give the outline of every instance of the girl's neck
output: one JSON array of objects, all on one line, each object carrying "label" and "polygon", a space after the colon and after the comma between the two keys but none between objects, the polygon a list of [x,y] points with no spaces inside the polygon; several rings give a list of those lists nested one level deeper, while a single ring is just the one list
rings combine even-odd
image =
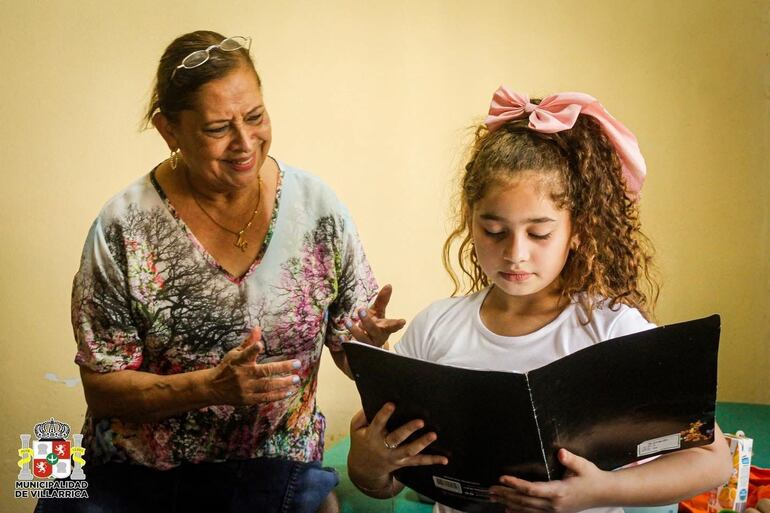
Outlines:
[{"label": "girl's neck", "polygon": [[568,306],[569,302],[564,299],[558,284],[554,284],[548,288],[530,296],[512,296],[505,293],[494,285],[487,295],[482,305],[480,313],[484,325],[494,333],[504,336],[520,336],[532,333],[542,328],[557,318],[562,311]]}]

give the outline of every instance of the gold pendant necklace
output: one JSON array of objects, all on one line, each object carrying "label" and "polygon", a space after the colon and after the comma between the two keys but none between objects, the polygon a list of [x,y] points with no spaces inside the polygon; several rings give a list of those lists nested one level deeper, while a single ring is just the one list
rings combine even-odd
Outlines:
[{"label": "gold pendant necklace", "polygon": [[248,222],[238,231],[232,230],[221,224],[207,211],[199,201],[197,197],[196,192],[190,181],[187,170],[185,170],[184,175],[193,198],[196,204],[205,215],[217,226],[223,230],[236,236],[236,240],[233,244],[243,252],[245,252],[248,246],[248,242],[245,237],[245,233],[251,226],[257,214],[258,214],[261,201],[261,195],[262,183],[261,174],[258,174],[258,192],[256,206]]}]

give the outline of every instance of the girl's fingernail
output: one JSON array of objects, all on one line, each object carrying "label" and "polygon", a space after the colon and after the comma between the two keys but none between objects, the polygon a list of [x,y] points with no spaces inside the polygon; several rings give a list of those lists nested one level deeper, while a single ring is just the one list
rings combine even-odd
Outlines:
[{"label": "girl's fingernail", "polygon": [[300,377],[296,375],[292,376],[292,383],[294,384],[298,384],[300,381]]},{"label": "girl's fingernail", "polygon": [[287,391],[285,395],[287,397],[291,397],[296,391],[296,389],[292,389],[288,391]]},{"label": "girl's fingernail", "polygon": [[352,328],[353,324],[349,319],[346,319],[344,322],[345,327],[348,329]]},{"label": "girl's fingernail", "polygon": [[364,309],[360,309],[358,313],[359,317],[362,319],[366,317],[367,315],[367,311]]},{"label": "girl's fingernail", "polygon": [[339,338],[339,342],[346,342],[346,337],[343,335],[339,335],[338,340]]},{"label": "girl's fingernail", "polygon": [[294,360],[292,363],[292,367],[295,369],[299,369],[301,366],[301,362],[298,360]]}]

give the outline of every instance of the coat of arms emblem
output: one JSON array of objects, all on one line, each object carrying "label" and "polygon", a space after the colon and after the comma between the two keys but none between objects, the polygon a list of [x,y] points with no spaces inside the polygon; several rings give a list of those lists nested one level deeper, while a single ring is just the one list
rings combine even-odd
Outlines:
[{"label": "coat of arms emblem", "polygon": [[[68,477],[72,480],[85,480],[85,474],[82,469],[85,461],[82,457],[86,450],[81,446],[83,435],[75,434],[71,443],[68,439],[70,432],[69,424],[52,419],[36,424],[34,430],[37,440],[33,442],[30,449],[29,444],[31,436],[27,434],[21,435],[22,448],[18,451],[21,458],[17,464],[21,469],[17,479],[21,481],[31,480],[35,478],[48,479],[64,479]],[[33,470],[28,467],[31,461]]]}]

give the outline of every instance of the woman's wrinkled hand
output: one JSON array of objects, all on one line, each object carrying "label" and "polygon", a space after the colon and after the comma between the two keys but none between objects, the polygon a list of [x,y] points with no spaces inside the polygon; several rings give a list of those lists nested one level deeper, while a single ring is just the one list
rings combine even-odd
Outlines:
[{"label": "woman's wrinkled hand", "polygon": [[511,476],[501,476],[499,485],[490,487],[490,499],[505,506],[506,512],[553,513],[571,513],[601,505],[601,497],[605,484],[605,477],[608,473],[600,469],[590,461],[561,448],[558,454],[559,461],[567,468],[563,479],[546,482],[531,482]]},{"label": "woman's wrinkled hand", "polygon": [[404,443],[412,434],[424,427],[424,422],[419,419],[410,421],[391,432],[387,431],[386,423],[396,409],[392,403],[386,403],[368,425],[363,411],[357,412],[352,419],[350,427],[351,443],[348,459],[348,467],[351,478],[359,487],[371,489],[387,487],[392,478],[391,474],[394,470],[408,466],[445,465],[449,462],[445,456],[422,454],[423,450],[438,438],[433,432],[423,434],[411,442]]},{"label": "woman's wrinkled hand", "polygon": [[242,405],[250,405],[286,399],[295,393],[301,380],[296,373],[301,366],[300,360],[290,360],[259,364],[255,361],[264,348],[261,339],[261,331],[259,327],[255,327],[246,339],[237,347],[229,351],[218,365],[212,369],[210,385],[217,404]]},{"label": "woman's wrinkled hand", "polygon": [[382,287],[378,293],[371,307],[359,309],[356,314],[358,318],[346,319],[345,324],[353,339],[381,348],[387,341],[391,334],[403,328],[406,323],[405,319],[386,319],[386,309],[392,294],[392,286],[388,284]]}]

